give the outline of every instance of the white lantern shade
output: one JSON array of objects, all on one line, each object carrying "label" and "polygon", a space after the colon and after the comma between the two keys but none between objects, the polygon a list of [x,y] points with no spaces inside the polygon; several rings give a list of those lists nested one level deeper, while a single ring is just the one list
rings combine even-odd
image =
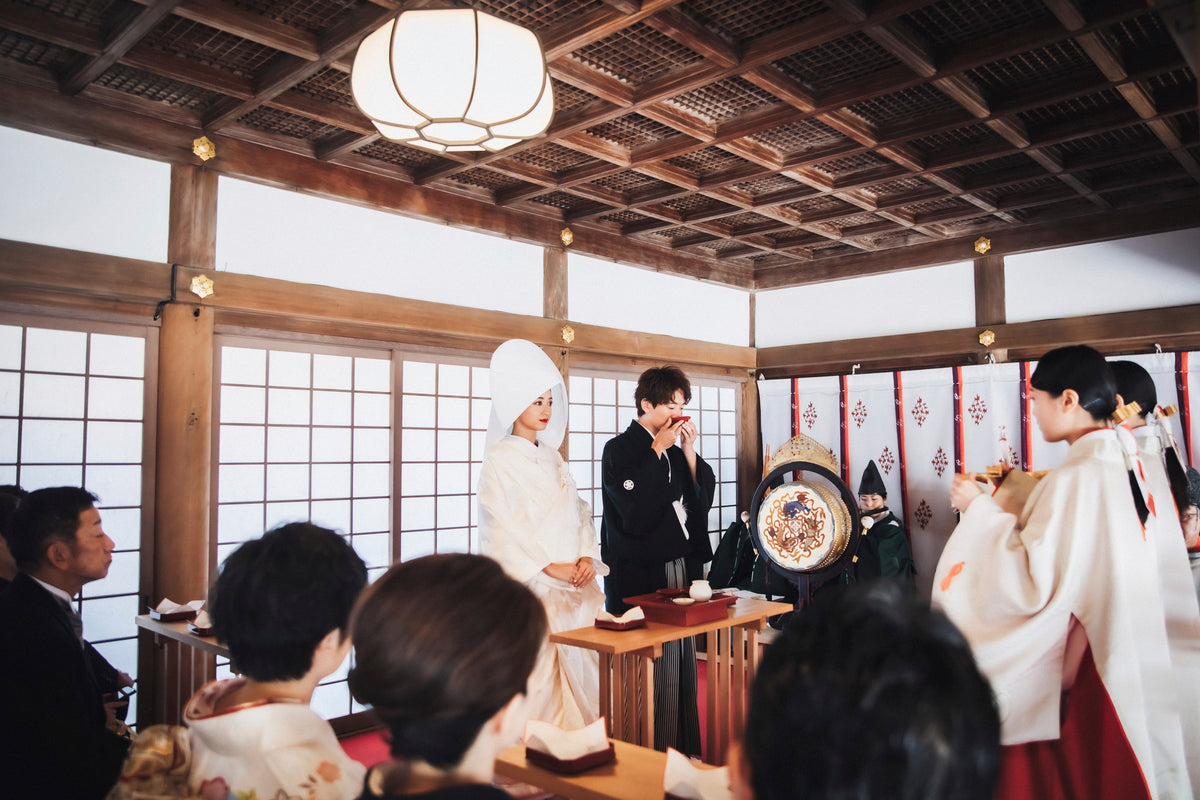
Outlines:
[{"label": "white lantern shade", "polygon": [[498,150],[546,131],[553,114],[553,95],[541,47],[534,33],[513,24],[470,9],[423,9],[404,12],[371,34],[361,44],[351,73],[351,87],[356,102],[385,138],[422,145],[438,151]]}]

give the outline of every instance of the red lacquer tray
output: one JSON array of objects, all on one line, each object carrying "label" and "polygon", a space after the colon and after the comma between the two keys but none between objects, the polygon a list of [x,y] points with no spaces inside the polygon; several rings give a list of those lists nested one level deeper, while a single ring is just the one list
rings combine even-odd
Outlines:
[{"label": "red lacquer tray", "polygon": [[696,602],[690,605],[676,605],[671,598],[655,593],[624,598],[625,603],[642,607],[647,619],[651,621],[680,626],[690,626],[726,618],[727,608],[736,602],[736,596],[729,594],[714,594],[710,600]]}]

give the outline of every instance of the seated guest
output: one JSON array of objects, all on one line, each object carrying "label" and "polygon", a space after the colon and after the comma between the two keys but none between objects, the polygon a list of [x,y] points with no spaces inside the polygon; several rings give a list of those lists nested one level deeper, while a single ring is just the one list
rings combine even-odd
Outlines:
[{"label": "seated guest", "polygon": [[[356,700],[371,705],[390,731],[392,760],[370,770],[361,798],[404,798],[408,800],[511,799],[506,792],[490,784],[497,750],[518,737],[523,723],[527,683],[547,634],[546,614],[539,599],[489,558],[464,553],[427,556],[395,565],[362,596],[352,621],[357,658],[348,680]],[[464,606],[464,595],[475,601]]]},{"label": "seated guest", "polygon": [[940,612],[929,610],[896,582],[873,582],[819,597],[809,608],[794,615],[784,633],[768,648],[753,684],[743,744],[729,753],[734,798],[749,800],[853,798],[857,800],[973,800],[991,797],[997,776],[1000,724],[990,687],[977,668],[965,639]]},{"label": "seated guest", "polygon": [[229,647],[232,661],[243,677],[213,682],[200,689],[184,708],[184,723],[189,727],[193,761],[187,782],[192,791],[205,797],[297,797],[342,800],[358,795],[365,769],[343,752],[330,725],[308,706],[318,683],[339,668],[351,648],[348,623],[351,610],[367,579],[364,562],[338,533],[309,523],[291,523],[241,545],[225,561],[207,603],[217,637]]},{"label": "seated guest", "polygon": [[7,534],[12,516],[20,499],[28,493],[18,486],[12,485],[2,485],[0,489],[0,591],[4,590],[11,582],[17,573],[17,565],[7,545]]},{"label": "seated guest", "polygon": [[[128,702],[117,695],[119,689],[133,686],[135,682],[132,677],[114,667],[88,642],[84,641],[83,645],[97,683],[108,708],[112,709],[116,719],[124,720],[128,707]],[[18,504],[29,493],[17,485],[1,485],[0,490],[0,591],[7,587],[17,573],[17,565],[7,545],[7,533]]]},{"label": "seated guest", "polygon": [[7,797],[86,798],[102,798],[115,781],[129,741],[110,729],[115,725],[112,705],[106,707],[91,656],[82,638],[82,622],[72,607],[72,599],[85,584],[107,576],[114,544],[103,529],[95,495],[82,488],[60,487],[34,491],[20,502],[7,533],[9,547],[20,571],[0,597],[0,707],[8,734],[0,751],[0,785]]}]

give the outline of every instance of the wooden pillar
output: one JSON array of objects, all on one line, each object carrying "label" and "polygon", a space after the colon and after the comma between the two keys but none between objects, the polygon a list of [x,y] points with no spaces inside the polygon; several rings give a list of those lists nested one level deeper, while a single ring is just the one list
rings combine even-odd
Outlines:
[{"label": "wooden pillar", "polygon": [[[206,597],[209,584],[210,546],[210,484],[213,432],[212,412],[214,327],[212,310],[202,305],[186,284],[175,286],[177,300],[162,309],[159,351],[153,552],[153,603],[167,596],[179,603]],[[195,167],[174,165],[171,176],[168,257],[175,264],[211,269],[215,263],[217,174]],[[203,663],[173,663],[164,651],[153,659],[153,674],[140,676],[152,689],[152,702],[147,704],[160,718],[148,722],[176,722],[178,718],[177,698],[190,694],[210,671],[212,657],[201,653],[197,656]],[[215,292],[222,291],[217,278]]]},{"label": "wooden pillar", "polygon": [[757,373],[751,369],[747,378],[741,385],[739,427],[741,434],[738,439],[737,476],[738,513],[750,510],[751,503],[762,474],[761,453],[762,455]]},{"label": "wooden pillar", "polygon": [[[976,326],[983,327],[1000,326],[1006,323],[1005,273],[1003,256],[991,255],[974,259],[974,274],[976,317]],[[996,362],[1003,362],[1008,360],[1007,342],[997,342],[994,346],[990,346],[986,353],[979,358]]]},{"label": "wooden pillar", "polygon": [[[548,319],[565,320],[568,314],[567,281],[567,250],[562,247],[544,247],[543,252],[543,316]],[[566,343],[556,350],[545,349],[557,366],[562,377],[564,385],[569,385],[570,367],[570,351]],[[565,462],[569,462],[569,437],[565,436],[559,448],[560,455]],[[566,413],[566,409],[562,409],[559,413]]]},{"label": "wooden pillar", "polygon": [[[749,370],[747,380],[741,385],[738,450],[737,461],[737,480],[738,512],[749,511],[754,493],[760,480],[762,468],[761,460],[762,450],[757,370]],[[752,291],[749,296],[749,347],[756,347],[756,294]]]},{"label": "wooden pillar", "polygon": [[543,290],[543,316],[549,319],[566,319],[568,311],[567,288],[567,252],[565,248],[555,247],[545,247],[543,262],[544,269]]},{"label": "wooden pillar", "polygon": [[[562,377],[564,386],[569,386],[570,367],[571,355],[570,351],[565,345],[551,353],[552,360],[555,362]],[[565,435],[560,445],[559,453],[564,462],[569,463],[570,457],[569,443],[570,437]],[[567,413],[568,409],[555,409],[553,413]]]},{"label": "wooden pillar", "polygon": [[1005,323],[1006,316],[1005,301],[1005,277],[1003,256],[996,255],[980,257],[974,260],[974,276],[976,319],[976,325],[981,326],[1001,325]]},{"label": "wooden pillar", "polygon": [[[183,602],[204,597],[208,587],[209,547],[209,507],[213,425],[212,414],[213,380],[213,315],[186,286],[176,286],[177,302],[164,306],[160,339],[158,418],[157,493],[155,520],[155,593]],[[217,174],[197,167],[175,165],[172,169],[168,256],[171,262],[210,270],[215,264],[215,246]],[[218,277],[214,291],[221,291]]]}]

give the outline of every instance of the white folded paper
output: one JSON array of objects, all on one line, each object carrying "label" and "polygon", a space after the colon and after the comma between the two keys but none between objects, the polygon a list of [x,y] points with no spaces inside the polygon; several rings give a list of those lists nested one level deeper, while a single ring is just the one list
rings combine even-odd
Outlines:
[{"label": "white folded paper", "polygon": [[204,604],[204,600],[193,600],[186,604],[180,604],[167,598],[165,598],[153,609],[161,614],[169,614],[187,611],[199,611]]},{"label": "white folded paper", "polygon": [[687,800],[731,800],[732,796],[728,767],[708,768],[698,765],[686,756],[673,748],[668,748],[663,782],[664,792],[669,795]]},{"label": "white folded paper", "polygon": [[525,731],[525,747],[541,752],[562,761],[570,761],[597,752],[607,750],[609,746],[605,719],[601,718],[586,727],[574,730],[564,730],[548,722],[537,720],[527,720]]},{"label": "white folded paper", "polygon": [[645,613],[641,606],[635,606],[619,616],[615,616],[601,607],[597,612],[596,617],[597,620],[622,624],[645,619]]},{"label": "white folded paper", "polygon": [[200,610],[195,618],[192,622],[192,625],[197,628],[209,628],[213,627],[213,624],[207,610]]}]

